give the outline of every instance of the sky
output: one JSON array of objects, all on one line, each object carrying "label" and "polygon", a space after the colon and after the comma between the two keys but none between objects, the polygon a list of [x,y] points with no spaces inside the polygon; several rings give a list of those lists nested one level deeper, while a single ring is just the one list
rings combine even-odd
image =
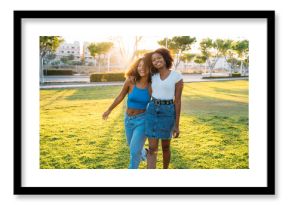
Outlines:
[{"label": "sky", "polygon": [[[77,41],[80,43],[81,49],[82,47],[84,42],[94,42],[111,41],[112,38],[117,38],[117,36],[75,36],[71,35],[69,36],[62,36],[65,40],[66,43],[74,43],[72,42]],[[155,36],[143,36],[141,41],[139,44],[139,49],[156,50],[159,46],[160,45],[156,42],[160,39],[162,39],[162,37]],[[124,46],[128,49],[129,49],[133,48],[135,36],[121,36],[123,43],[124,41]],[[81,51],[82,53],[82,48]]]},{"label": "sky", "polygon": [[[105,35],[107,36],[93,35],[81,35],[83,36],[77,35],[63,35],[62,37],[64,38],[66,43],[72,43],[77,40],[80,44],[81,50],[81,55],[82,53],[83,42],[94,42],[111,41],[113,37],[114,38],[121,38],[124,43],[125,48],[129,51],[133,49],[135,36],[129,36],[131,35],[123,36],[111,36]],[[158,41],[165,38],[165,36],[142,36],[142,40],[141,41],[138,45],[138,49],[154,50],[160,47],[160,45],[156,42]],[[195,36],[197,39],[197,41],[207,37],[214,39],[221,38],[225,39],[229,38],[235,40],[240,40],[245,39],[242,37],[238,37],[240,36],[231,37],[226,35],[226,34],[223,36],[208,35],[206,36]],[[199,48],[198,42],[192,46],[192,52],[198,52],[198,46]],[[172,34],[171,36],[167,36],[168,38],[172,38]]]}]

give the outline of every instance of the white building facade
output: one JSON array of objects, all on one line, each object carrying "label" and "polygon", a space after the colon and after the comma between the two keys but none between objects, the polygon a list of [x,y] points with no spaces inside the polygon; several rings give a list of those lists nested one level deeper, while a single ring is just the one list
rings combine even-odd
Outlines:
[{"label": "white building facade", "polygon": [[66,43],[66,42],[60,45],[58,49],[56,51],[56,57],[59,61],[62,57],[70,56],[74,56],[74,60],[79,61],[81,60],[80,45],[81,44],[77,41],[73,42],[75,43]]}]

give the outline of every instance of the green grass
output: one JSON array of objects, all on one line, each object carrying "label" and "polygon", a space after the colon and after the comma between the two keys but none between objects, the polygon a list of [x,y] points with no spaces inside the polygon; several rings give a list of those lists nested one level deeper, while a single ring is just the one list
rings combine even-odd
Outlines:
[{"label": "green grass", "polygon": [[[119,93],[121,86],[100,87],[65,89],[40,90],[40,168],[45,169],[126,169],[129,162],[129,151],[125,140],[123,123],[125,107],[125,103],[120,104],[111,114],[106,122],[101,119],[102,114],[112,102],[115,96]],[[182,98],[182,109],[180,123],[181,138],[172,140],[171,146],[172,154],[170,168],[175,169],[247,169],[249,165],[248,156],[248,80],[238,81],[208,82],[185,83]],[[162,168],[162,152],[159,148],[157,168]],[[141,161],[140,168],[146,168],[146,163]]]}]

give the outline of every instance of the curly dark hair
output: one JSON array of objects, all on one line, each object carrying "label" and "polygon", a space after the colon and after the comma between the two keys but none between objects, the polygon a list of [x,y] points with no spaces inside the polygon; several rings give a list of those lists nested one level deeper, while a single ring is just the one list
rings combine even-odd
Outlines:
[{"label": "curly dark hair", "polygon": [[149,70],[148,81],[150,84],[151,80],[151,70],[150,66],[151,67],[148,63],[148,61],[145,61],[144,58],[138,58],[137,60],[133,62],[129,68],[125,73],[125,77],[128,79],[130,77],[134,77],[135,82],[138,82],[141,78],[141,77],[138,72],[138,66],[141,61],[145,62],[144,63],[145,69],[148,69]]},{"label": "curly dark hair", "polygon": [[154,55],[152,54],[157,53],[161,55],[162,55],[162,56],[164,59],[166,64],[166,68],[169,69],[172,67],[174,59],[173,58],[171,53],[168,49],[164,48],[160,48],[156,50],[151,54]]}]

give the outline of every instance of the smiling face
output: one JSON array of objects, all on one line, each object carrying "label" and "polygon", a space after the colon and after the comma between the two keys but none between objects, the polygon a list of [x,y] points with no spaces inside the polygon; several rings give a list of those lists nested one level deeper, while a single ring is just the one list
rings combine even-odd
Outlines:
[{"label": "smiling face", "polygon": [[154,53],[151,58],[153,66],[157,69],[159,70],[160,69],[166,67],[166,63],[162,55],[158,53]]},{"label": "smiling face", "polygon": [[147,69],[145,65],[144,67],[144,62],[145,61],[141,60],[138,65],[137,69],[138,73],[140,76],[141,77],[143,77],[148,76],[149,72],[148,67]]}]

